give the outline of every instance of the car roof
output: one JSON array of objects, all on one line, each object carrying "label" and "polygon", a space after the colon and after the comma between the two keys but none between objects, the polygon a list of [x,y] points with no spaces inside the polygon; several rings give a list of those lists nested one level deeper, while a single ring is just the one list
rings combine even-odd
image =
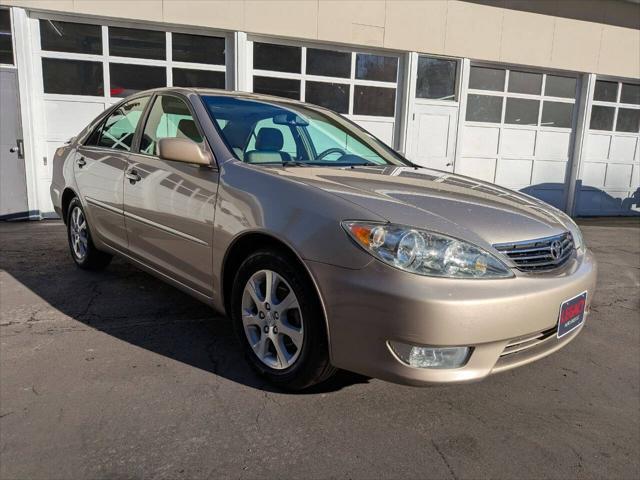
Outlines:
[{"label": "car roof", "polygon": [[273,101],[294,104],[317,107],[318,106],[297,100],[287,98],[264,94],[241,91],[217,89],[213,88],[191,87],[163,87],[140,92],[136,92],[135,97],[145,93],[153,93],[172,92],[186,94],[188,93],[200,95],[210,95],[225,96],[235,98],[244,99],[261,100],[273,102]]}]

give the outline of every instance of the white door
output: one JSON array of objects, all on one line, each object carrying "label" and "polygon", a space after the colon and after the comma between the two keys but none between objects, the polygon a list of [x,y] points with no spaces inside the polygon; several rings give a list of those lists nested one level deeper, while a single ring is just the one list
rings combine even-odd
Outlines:
[{"label": "white door", "polygon": [[605,80],[596,80],[593,93],[593,101],[582,159],[580,177],[576,186],[577,192],[575,214],[580,215],[637,215],[640,211],[640,84]]},{"label": "white door", "polygon": [[411,142],[408,156],[411,161],[421,166],[447,171],[453,171],[458,113],[458,105],[451,106],[415,104],[411,128]]}]

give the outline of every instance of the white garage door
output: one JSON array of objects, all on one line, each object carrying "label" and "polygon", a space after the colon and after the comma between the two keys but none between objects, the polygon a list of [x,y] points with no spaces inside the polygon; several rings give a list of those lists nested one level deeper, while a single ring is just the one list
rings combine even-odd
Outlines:
[{"label": "white garage door", "polygon": [[52,210],[48,195],[51,176],[51,163],[46,160],[53,158],[55,150],[67,140],[76,134],[103,110],[122,98],[140,90],[168,86],[201,86],[225,89],[226,81],[225,53],[227,38],[216,36],[135,28],[63,21],[46,17],[30,19],[33,43],[35,76],[44,116],[38,128],[38,137],[42,146],[39,158],[43,159],[38,176],[40,209],[45,212]]},{"label": "white garage door", "polygon": [[329,48],[300,46],[295,44],[284,44],[253,40],[249,49],[249,66],[252,72],[249,76],[250,91],[300,100],[324,106],[347,116],[390,146],[395,146],[396,113],[399,109],[398,87],[400,67],[400,58],[396,55],[382,55],[353,51],[334,47]]},{"label": "white garage door", "polygon": [[577,187],[578,191],[576,211],[578,215],[631,215],[640,213],[640,84],[605,80],[596,80],[594,89],[589,128],[587,132],[579,183]]},{"label": "white garage door", "polygon": [[578,82],[575,76],[520,70],[512,70],[492,66],[472,65],[470,70],[464,126],[461,133],[461,150],[455,166],[456,172],[475,177],[510,188],[527,192],[562,209],[565,203],[568,166],[573,135],[575,103]]}]

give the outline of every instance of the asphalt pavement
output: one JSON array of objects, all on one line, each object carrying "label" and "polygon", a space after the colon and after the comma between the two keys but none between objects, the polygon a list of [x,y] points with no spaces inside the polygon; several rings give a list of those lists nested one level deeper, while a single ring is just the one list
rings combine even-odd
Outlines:
[{"label": "asphalt pavement", "polygon": [[445,479],[510,478],[640,478],[640,220],[608,219],[582,221],[586,239],[600,264],[599,285],[591,315],[581,335],[564,350],[533,364],[469,385],[421,388],[402,386],[343,372],[328,384],[304,394],[289,394],[270,387],[252,372],[241,357],[228,320],[188,296],[118,259],[102,274],[77,270],[69,256],[63,223],[56,221],[0,224],[0,479],[143,478],[441,478]]}]

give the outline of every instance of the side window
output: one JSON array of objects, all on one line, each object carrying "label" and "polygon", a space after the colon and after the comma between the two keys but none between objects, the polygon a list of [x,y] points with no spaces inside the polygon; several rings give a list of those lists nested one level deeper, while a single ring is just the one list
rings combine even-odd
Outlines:
[{"label": "side window", "polygon": [[157,145],[159,139],[166,138],[187,138],[192,140],[197,143],[203,143],[203,138],[189,109],[184,101],[176,97],[170,96],[159,96],[156,99],[150,112],[142,137],[140,148],[140,152],[150,155],[157,155]]},{"label": "side window", "polygon": [[106,121],[97,128],[89,137],[86,145],[95,145],[101,147],[110,148],[115,150],[130,151],[137,126],[147,103],[150,97],[141,97],[127,103],[118,108],[107,117]]},{"label": "side window", "polygon": [[246,150],[247,152],[256,150],[255,146],[257,137],[262,128],[268,128],[280,130],[283,138],[283,146],[279,151],[288,153],[293,158],[297,158],[297,148],[295,140],[290,127],[287,125],[275,124],[272,118],[266,118],[256,123],[253,133],[250,138]]}]

